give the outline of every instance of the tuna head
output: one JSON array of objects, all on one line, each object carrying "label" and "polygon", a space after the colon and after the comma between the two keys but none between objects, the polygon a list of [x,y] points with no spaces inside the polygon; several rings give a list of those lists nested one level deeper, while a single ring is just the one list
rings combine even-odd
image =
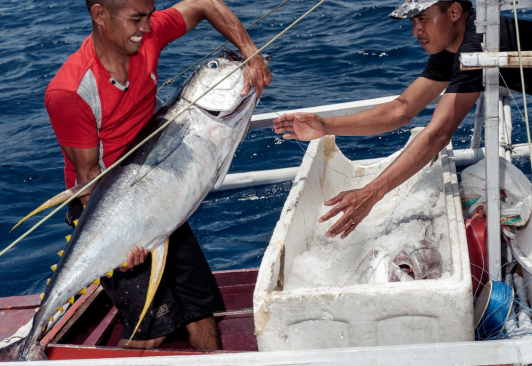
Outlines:
[{"label": "tuna head", "polygon": [[[190,102],[199,97],[221,79],[227,75],[240,65],[244,60],[240,52],[224,49],[219,56],[213,59],[198,68],[191,79],[189,84],[185,87],[182,94],[182,98]],[[247,96],[242,96],[241,93],[244,86],[244,78],[250,78],[246,71],[243,67],[243,72],[235,72],[197,102],[196,105],[220,118],[231,114],[242,102]],[[264,57],[265,62],[269,63],[272,58],[266,55]],[[253,92],[251,89],[248,95]]]}]

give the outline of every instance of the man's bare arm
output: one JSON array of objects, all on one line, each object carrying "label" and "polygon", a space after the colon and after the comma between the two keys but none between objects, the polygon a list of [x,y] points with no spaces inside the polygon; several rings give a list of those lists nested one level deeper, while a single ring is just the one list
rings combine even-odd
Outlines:
[{"label": "man's bare arm", "polygon": [[[239,48],[245,58],[249,57],[258,50],[245,29],[235,15],[226,5],[222,0],[185,0],[174,5],[173,8],[179,10],[185,20],[187,28],[187,32],[195,28],[201,21],[206,20],[219,32],[229,40],[234,45]],[[246,65],[251,81],[259,97],[262,95],[262,90],[271,82],[271,74],[266,64],[260,55],[258,55]],[[245,86],[242,94],[248,94],[250,87],[248,78],[245,78]]]},{"label": "man's bare arm", "polygon": [[361,221],[368,215],[372,208],[384,195],[404,182],[425,166],[444,147],[448,144],[453,134],[463,119],[474,105],[480,93],[466,93],[444,95],[438,105],[428,126],[416,136],[399,157],[377,178],[362,189],[343,192],[324,204],[336,207],[320,218],[320,222],[326,221],[343,211],[344,215],[327,231],[327,236],[335,236],[342,233],[342,239],[350,234]]},{"label": "man's bare arm", "polygon": [[274,129],[276,133],[283,133],[285,139],[311,140],[326,135],[340,135],[363,136],[373,135],[391,131],[404,126],[440,94],[446,88],[447,82],[438,82],[419,77],[395,100],[358,113],[340,117],[322,118],[314,114],[306,113],[293,113],[274,119]]},{"label": "man's bare arm", "polygon": [[[62,146],[63,150],[76,169],[77,183],[83,183],[92,179],[99,175],[101,172],[99,164],[99,147],[97,146],[85,149]],[[81,203],[85,206],[91,195],[88,195],[81,198]]]}]

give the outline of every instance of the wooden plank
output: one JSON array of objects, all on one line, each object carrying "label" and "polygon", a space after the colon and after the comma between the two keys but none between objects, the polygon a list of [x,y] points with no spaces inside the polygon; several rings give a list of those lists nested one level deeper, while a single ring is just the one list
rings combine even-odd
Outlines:
[{"label": "wooden plank", "polygon": [[219,287],[223,287],[236,285],[249,284],[255,285],[258,274],[258,267],[253,269],[243,269],[235,270],[219,271],[213,272],[213,274]]},{"label": "wooden plank", "polygon": [[41,301],[40,299],[40,295],[36,294],[32,295],[20,296],[6,297],[0,298],[0,310],[21,309],[33,309],[39,307]]},{"label": "wooden plank", "polygon": [[78,318],[82,316],[83,312],[94,300],[103,289],[100,285],[92,285],[87,289],[87,293],[74,303],[59,322],[47,333],[40,343],[44,346],[55,343],[64,336],[69,329],[73,326]]},{"label": "wooden plank", "polygon": [[98,345],[100,341],[106,332],[114,325],[116,321],[118,316],[119,316],[117,308],[113,306],[113,307],[106,316],[100,323],[97,327],[85,341],[83,344],[85,346],[94,346]]},{"label": "wooden plank", "polygon": [[[309,350],[278,352],[251,352],[227,354],[196,355],[159,357],[115,359],[54,361],[54,365],[63,365],[76,366],[80,365],[95,366],[131,365],[146,366],[156,365],[189,366],[224,366],[229,365],[236,366],[310,365],[316,366],[320,365],[395,366],[467,366],[517,364],[525,364],[532,363],[532,338],[483,342],[464,342],[395,346],[366,347],[322,350]],[[38,361],[32,363],[32,366],[48,366],[48,362]],[[18,366],[18,363],[6,363],[6,365]],[[94,348],[93,353],[97,354],[98,349]]]},{"label": "wooden plank", "polygon": [[[99,347],[95,347],[68,345],[63,345],[55,344],[47,348],[46,352],[50,360],[54,360],[54,364],[60,360],[67,360],[70,362],[78,360],[82,360],[82,364],[91,360],[105,358],[111,359],[120,358],[144,357],[157,356],[171,356],[180,355],[184,356],[195,355],[201,355],[217,353],[227,353],[224,351],[207,351],[169,350],[161,349],[148,350],[129,348]],[[128,366],[130,363],[122,361]]]},{"label": "wooden plank", "polygon": [[[499,68],[520,68],[518,52],[477,52],[475,53],[462,53],[460,56],[460,69],[462,70],[485,69],[498,67]],[[532,67],[532,51],[522,51],[522,63],[524,68],[528,68]]]},{"label": "wooden plank", "polygon": [[17,331],[21,327],[26,324],[32,319],[35,314],[35,309],[14,309],[12,310],[0,310],[0,343],[6,338],[13,336]]}]

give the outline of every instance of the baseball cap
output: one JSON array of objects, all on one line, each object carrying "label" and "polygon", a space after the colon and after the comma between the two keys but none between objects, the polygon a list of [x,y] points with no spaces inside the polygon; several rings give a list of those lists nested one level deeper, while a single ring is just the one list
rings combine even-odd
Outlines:
[{"label": "baseball cap", "polygon": [[451,0],[406,0],[403,4],[392,12],[389,16],[392,19],[401,19],[410,18],[415,16],[421,13],[433,5],[440,1],[453,1]]}]

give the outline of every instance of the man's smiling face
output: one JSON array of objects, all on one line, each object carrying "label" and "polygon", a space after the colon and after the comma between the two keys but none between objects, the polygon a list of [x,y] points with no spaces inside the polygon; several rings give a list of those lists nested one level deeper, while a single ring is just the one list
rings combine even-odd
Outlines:
[{"label": "man's smiling face", "polygon": [[450,14],[450,9],[443,14],[437,6],[438,5],[434,5],[415,17],[410,18],[413,25],[413,35],[416,36],[421,45],[428,54],[436,54],[449,47],[455,39],[456,34],[455,25]]},{"label": "man's smiling face", "polygon": [[113,12],[109,10],[109,15],[106,19],[105,23],[105,33],[106,37],[116,52],[125,55],[131,55],[138,52],[142,41],[142,37],[147,33],[151,31],[150,25],[152,13],[155,11],[154,0],[130,0],[121,7]]}]

